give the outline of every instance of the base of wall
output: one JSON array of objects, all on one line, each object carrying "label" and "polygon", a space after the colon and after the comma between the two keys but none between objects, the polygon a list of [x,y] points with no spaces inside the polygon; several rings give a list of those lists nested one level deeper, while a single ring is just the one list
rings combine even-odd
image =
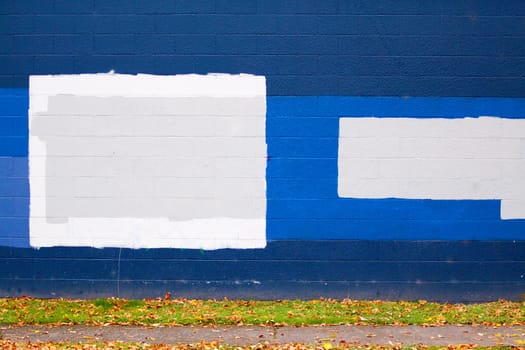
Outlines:
[{"label": "base of wall", "polygon": [[150,298],[162,296],[168,291],[175,297],[200,298],[284,299],[297,298],[308,299],[321,297],[363,299],[406,300],[421,299],[454,302],[477,302],[501,299],[520,300],[525,292],[525,241],[340,241],[271,241],[265,249],[233,250],[229,249],[212,251],[172,249],[138,249],[52,248],[37,249],[0,247],[0,296],[15,296],[89,298],[115,296],[129,298]]}]

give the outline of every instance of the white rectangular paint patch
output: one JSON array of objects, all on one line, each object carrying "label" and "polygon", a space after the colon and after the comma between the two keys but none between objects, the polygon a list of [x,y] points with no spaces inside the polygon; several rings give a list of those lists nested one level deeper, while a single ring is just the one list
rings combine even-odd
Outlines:
[{"label": "white rectangular paint patch", "polygon": [[101,74],[30,76],[30,129],[29,152],[31,196],[30,205],[30,242],[33,247],[73,246],[144,248],[184,248],[207,249],[234,248],[263,248],[266,244],[266,163],[267,152],[265,132],[266,104],[265,77],[249,75],[188,75],[168,76]]},{"label": "white rectangular paint patch", "polygon": [[339,133],[338,174],[338,193],[340,197],[353,198],[389,198],[455,200],[468,199],[474,200],[491,199],[501,200],[501,219],[525,219],[525,120],[491,117],[454,119],[426,118],[341,118]]}]

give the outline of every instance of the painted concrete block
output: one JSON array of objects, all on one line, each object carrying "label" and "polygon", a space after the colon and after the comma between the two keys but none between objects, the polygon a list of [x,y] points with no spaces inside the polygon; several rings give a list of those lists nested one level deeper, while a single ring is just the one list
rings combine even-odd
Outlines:
[{"label": "painted concrete block", "polygon": [[524,144],[525,140],[525,120],[493,117],[446,119],[432,118],[424,119],[402,118],[341,118],[338,157],[339,178],[338,183],[339,197],[364,198],[448,199],[501,199],[501,219],[525,219],[525,170]]},{"label": "painted concrete block", "polygon": [[263,248],[266,244],[266,139],[265,135],[266,95],[264,78],[250,75],[169,76],[94,74],[91,75],[32,76],[30,88],[30,132],[29,153],[31,190],[30,241],[32,246],[83,246],[149,248]]}]

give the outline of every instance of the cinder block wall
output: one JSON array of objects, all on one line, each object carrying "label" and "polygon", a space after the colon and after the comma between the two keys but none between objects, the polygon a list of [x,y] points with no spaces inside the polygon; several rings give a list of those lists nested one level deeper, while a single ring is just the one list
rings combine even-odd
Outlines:
[{"label": "cinder block wall", "polygon": [[[104,296],[151,297],[170,291],[175,295],[195,297],[306,298],[322,296],[335,297],[472,301],[503,298],[520,299],[525,286],[525,222],[523,207],[525,91],[525,2],[518,0],[400,1],[330,0],[323,1],[233,0],[77,0],[4,0],[0,5],[0,295],[13,295],[93,297]],[[111,71],[121,74],[145,73],[159,75],[225,73],[263,75],[266,80],[266,248],[257,249],[228,249],[212,250],[161,248],[150,249],[106,248],[57,246],[38,249],[30,247],[30,199],[29,138],[29,75],[98,73]],[[424,142],[437,158],[457,158],[459,163],[478,158],[479,174],[468,174],[468,166],[455,167],[449,162],[429,174],[426,170],[435,164],[427,154],[409,153],[409,160],[419,161],[419,172],[411,170],[414,164],[394,162],[391,169],[364,151],[341,157],[341,125],[363,117],[412,122],[423,118],[433,131],[438,120],[456,121],[489,116],[502,125],[512,123],[511,133],[488,133],[493,127],[468,126],[462,140],[446,135],[398,135],[399,127],[389,128],[396,146],[406,137],[421,139],[408,146],[421,151]],[[467,177],[460,190],[442,189],[443,180]],[[341,174],[355,175],[353,167],[373,169],[363,173],[347,188]],[[375,177],[389,180],[392,175],[404,179],[380,192]],[[420,183],[412,173],[440,179]],[[398,190],[404,180],[406,189]]]},{"label": "cinder block wall", "polygon": [[54,0],[44,1],[23,0],[2,2],[1,45],[2,64],[0,72],[2,87],[28,87],[27,74],[97,72],[114,70],[120,73],[144,72],[156,74],[205,73],[211,72],[259,74],[268,77],[268,94],[272,96],[333,95],[378,96],[455,96],[522,97],[524,44],[522,39],[525,33],[522,21],[524,6],[520,1],[508,0],[501,2],[486,0],[480,2],[472,0],[449,3],[405,0],[393,2],[381,1],[371,4],[365,1],[276,1],[272,0],[228,1],[197,0],[140,1],[84,0],[71,2]]}]

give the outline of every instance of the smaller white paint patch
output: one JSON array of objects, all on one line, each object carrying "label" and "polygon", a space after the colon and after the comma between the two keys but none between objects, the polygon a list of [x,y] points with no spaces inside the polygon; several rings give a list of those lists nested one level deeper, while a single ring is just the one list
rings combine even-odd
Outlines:
[{"label": "smaller white paint patch", "polygon": [[338,166],[338,192],[340,197],[357,198],[389,198],[458,200],[465,199],[501,199],[501,219],[525,219],[525,120],[493,117],[449,119],[430,118],[426,119],[406,118],[340,118]]},{"label": "smaller white paint patch", "polygon": [[30,244],[35,247],[66,246],[215,249],[226,248],[263,248],[266,244],[266,137],[265,133],[266,101],[265,78],[251,75],[193,75],[171,76],[100,74],[30,77],[30,128],[29,151],[31,196],[30,203]]}]

